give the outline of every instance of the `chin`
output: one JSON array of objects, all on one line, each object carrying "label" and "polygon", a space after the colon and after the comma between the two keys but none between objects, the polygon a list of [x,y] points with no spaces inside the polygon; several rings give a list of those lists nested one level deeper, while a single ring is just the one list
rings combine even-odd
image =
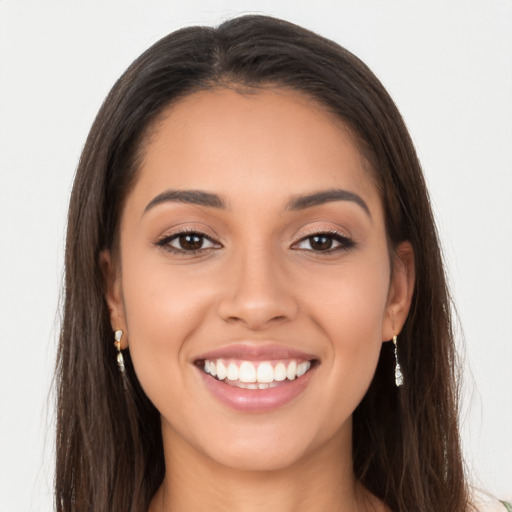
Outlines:
[{"label": "chin", "polygon": [[243,449],[238,445],[225,449],[212,451],[207,454],[214,462],[226,468],[239,471],[254,472],[270,472],[283,470],[291,467],[297,464],[307,456],[303,450],[295,449],[288,447],[283,448],[278,442],[275,443],[267,441],[263,447],[258,443],[251,446],[244,444]]},{"label": "chin", "polygon": [[196,449],[217,465],[234,470],[262,472],[285,470],[304,463],[318,457],[322,457],[322,453],[342,452],[347,440],[350,445],[351,427],[351,421],[344,421],[342,427],[337,429],[335,425],[323,426],[313,423],[308,425],[308,418],[304,418],[302,425],[295,419],[291,422],[281,418],[275,417],[247,425],[230,426],[220,431],[216,429],[202,435],[194,443]]}]

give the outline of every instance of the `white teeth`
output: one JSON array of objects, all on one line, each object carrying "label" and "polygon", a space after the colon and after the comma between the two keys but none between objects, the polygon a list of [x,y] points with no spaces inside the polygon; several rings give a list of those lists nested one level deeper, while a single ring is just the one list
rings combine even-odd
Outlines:
[{"label": "white teeth", "polygon": [[307,361],[300,363],[297,367],[297,377],[299,377],[305,374],[309,369],[311,365],[312,364],[308,361]]},{"label": "white teeth", "polygon": [[263,362],[259,364],[257,371],[257,379],[258,383],[271,383],[274,379],[274,371],[272,365],[268,362]]},{"label": "white teeth", "polygon": [[279,381],[284,381],[287,377],[287,371],[286,366],[282,363],[278,363],[274,369],[274,377],[276,381],[281,382]]},{"label": "white teeth", "polygon": [[258,384],[256,383],[247,383],[239,382],[237,386],[235,387],[239,387],[245,389],[251,389],[253,390],[258,389]]},{"label": "white teeth", "polygon": [[[233,363],[230,363],[227,368],[227,379],[233,381],[234,381],[239,379],[239,369],[237,365]],[[210,373],[211,375],[211,370]]]},{"label": "white teeth", "polygon": [[[243,361],[240,366],[239,371],[239,381],[247,383],[252,383],[256,382],[256,370],[254,366],[251,362],[247,361]],[[258,377],[258,381],[260,380]]]},{"label": "white teeth", "polygon": [[287,377],[289,380],[293,380],[296,378],[297,374],[297,365],[295,361],[291,361],[288,366],[287,369]]},{"label": "white teeth", "polygon": [[204,360],[204,372],[220,380],[227,380],[235,383],[239,387],[250,389],[266,389],[269,387],[273,387],[273,383],[281,382],[287,379],[291,381],[304,375],[311,367],[311,361],[303,361],[299,363],[294,360],[289,361],[287,365],[283,362],[279,362],[273,367],[272,363],[268,361],[257,362],[243,361],[238,364],[233,361],[219,360]]},{"label": "white teeth", "polygon": [[217,374],[217,378],[220,380],[224,380],[226,378],[227,374],[227,369],[223,362],[219,360],[216,365]]}]

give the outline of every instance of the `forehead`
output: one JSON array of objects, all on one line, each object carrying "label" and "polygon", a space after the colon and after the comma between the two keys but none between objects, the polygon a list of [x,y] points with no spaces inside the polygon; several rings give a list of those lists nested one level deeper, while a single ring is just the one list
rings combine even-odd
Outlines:
[{"label": "forehead", "polygon": [[227,204],[240,200],[247,203],[253,197],[257,203],[263,197],[267,201],[329,188],[343,188],[370,196],[369,201],[379,198],[366,162],[359,150],[349,129],[336,117],[316,102],[297,92],[268,89],[241,93],[230,89],[216,89],[192,94],[178,101],[166,110],[152,128],[146,139],[141,166],[134,192],[148,200],[167,188],[205,190],[227,196]]}]

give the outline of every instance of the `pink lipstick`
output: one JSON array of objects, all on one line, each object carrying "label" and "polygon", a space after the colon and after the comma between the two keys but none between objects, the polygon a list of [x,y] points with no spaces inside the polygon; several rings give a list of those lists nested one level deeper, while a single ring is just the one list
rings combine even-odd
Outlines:
[{"label": "pink lipstick", "polygon": [[313,355],[280,345],[257,345],[237,344],[205,353],[194,361],[208,390],[220,401],[231,408],[246,412],[267,412],[283,406],[290,402],[304,391],[309,383],[314,369],[319,363],[318,359]]}]

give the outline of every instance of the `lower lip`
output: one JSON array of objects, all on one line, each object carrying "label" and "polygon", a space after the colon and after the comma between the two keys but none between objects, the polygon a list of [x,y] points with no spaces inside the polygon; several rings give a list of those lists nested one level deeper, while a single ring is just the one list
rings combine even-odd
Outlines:
[{"label": "lower lip", "polygon": [[313,368],[300,377],[292,381],[285,381],[272,388],[260,390],[255,390],[239,388],[225,383],[214,378],[199,369],[198,369],[208,389],[219,401],[232,408],[240,411],[253,413],[262,412],[268,412],[281,407],[287,404],[293,400],[305,390],[312,376]]}]

